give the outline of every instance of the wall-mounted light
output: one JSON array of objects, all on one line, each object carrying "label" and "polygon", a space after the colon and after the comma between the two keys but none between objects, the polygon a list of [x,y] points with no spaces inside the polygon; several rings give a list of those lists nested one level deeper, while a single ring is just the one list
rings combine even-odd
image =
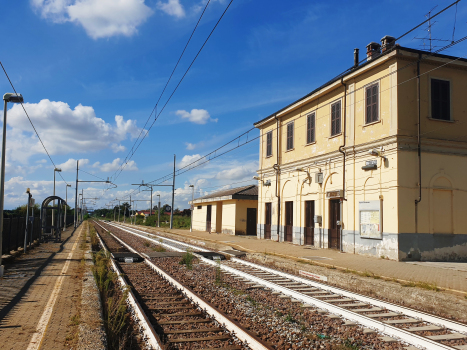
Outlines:
[{"label": "wall-mounted light", "polygon": [[262,180],[261,178],[257,176],[253,176],[253,179],[256,180],[261,181],[264,187],[265,186],[269,186],[271,185],[271,181],[269,180],[265,180],[267,181]]},{"label": "wall-mounted light", "polygon": [[301,172],[305,172],[307,174],[307,178],[302,182],[304,182],[308,180],[308,183],[311,184],[312,180],[310,174],[308,170],[301,167],[297,167],[296,166],[295,171]]},{"label": "wall-mounted light", "polygon": [[381,149],[371,149],[369,152],[369,154],[375,156],[383,158],[385,160],[387,160],[387,157],[383,155],[382,154],[383,150]]}]

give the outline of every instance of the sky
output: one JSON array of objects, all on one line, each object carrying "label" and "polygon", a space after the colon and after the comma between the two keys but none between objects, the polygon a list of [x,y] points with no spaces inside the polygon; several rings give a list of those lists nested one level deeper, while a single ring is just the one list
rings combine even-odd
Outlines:
[{"label": "sky", "polygon": [[[353,48],[359,48],[363,59],[366,45],[387,35],[398,37],[424,20],[426,13],[436,6],[434,14],[452,2],[441,0],[410,1],[402,0],[378,1],[320,1],[234,0],[177,89],[173,92],[231,0],[211,0],[182,58],[157,106],[157,122],[152,112],[208,0],[31,0],[8,2],[0,26],[4,41],[0,58],[16,90],[23,95],[25,108],[53,162],[62,172],[56,174],[56,194],[65,199],[67,182],[72,186],[68,191],[68,204],[75,201],[76,161],[80,162],[79,181],[102,181],[108,178],[117,186],[87,182],[78,183],[89,208],[101,208],[115,199],[128,199],[149,200],[150,194],[131,184],[156,180],[172,173],[175,154],[177,169],[197,160],[252,128],[253,124],[313,90],[353,65]],[[30,188],[37,204],[53,193],[54,166],[39,141],[20,104],[8,104],[5,192],[5,209],[12,209],[27,202],[26,188]],[[201,165],[176,177],[175,208],[188,208],[194,184],[194,198],[214,191],[257,183],[252,179],[258,168],[259,144],[256,140]],[[433,43],[442,46],[467,35],[467,4],[462,2],[438,16],[432,28],[432,37],[449,41]],[[427,50],[426,41],[418,39],[427,36],[426,25],[398,41],[399,45]],[[171,202],[171,187],[154,187],[154,206],[160,194],[162,204]],[[467,56],[467,41],[442,52],[454,56]],[[6,75],[0,75],[0,93],[13,92]],[[231,144],[230,148],[259,136],[258,130],[254,130]],[[139,136],[147,134],[135,153],[132,149]],[[149,202],[138,201],[134,208],[147,209]],[[153,184],[172,184],[170,180]]]}]

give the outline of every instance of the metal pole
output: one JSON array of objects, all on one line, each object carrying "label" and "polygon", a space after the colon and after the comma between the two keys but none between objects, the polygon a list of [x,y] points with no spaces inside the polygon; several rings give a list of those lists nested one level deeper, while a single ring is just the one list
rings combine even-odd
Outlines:
[{"label": "metal pole", "polygon": [[26,213],[26,224],[25,231],[24,248],[24,253],[26,253],[27,249],[27,241],[28,225],[29,207],[30,198],[30,194],[31,193],[27,192],[28,193],[28,197]]},{"label": "metal pole", "polygon": [[154,187],[150,186],[151,192],[151,197],[150,212],[150,216],[152,216],[153,203],[152,200],[153,192],[153,188]]},{"label": "metal pole", "polygon": [[[54,216],[55,209],[52,209],[52,237],[55,233],[54,227],[55,223]],[[55,169],[57,168],[54,168],[54,181],[53,192],[53,196],[55,196],[55,181],[56,173]],[[55,198],[53,201],[53,207],[55,207]]]},{"label": "metal pole", "polygon": [[176,156],[174,153],[174,169],[173,176],[172,193],[172,203],[171,212],[170,225],[170,229],[173,229],[173,220],[174,204],[174,200],[175,182],[175,172],[176,160]]},{"label": "metal pole", "polygon": [[160,227],[160,205],[161,207],[160,198],[160,194],[158,194],[159,198],[158,205],[158,227]]},{"label": "metal pole", "polygon": [[131,217],[131,194],[130,196],[130,201],[129,205],[130,204],[129,212],[130,226],[132,222]]},{"label": "metal pole", "polygon": [[193,204],[194,200],[194,185],[192,188],[192,196],[191,211],[190,228],[190,232],[192,232],[192,228],[193,216],[194,202]]},{"label": "metal pole", "polygon": [[75,220],[74,227],[77,228],[78,224],[77,208],[78,206],[78,180],[79,164],[79,160],[77,160],[76,177],[76,182],[75,199],[75,209],[74,216]]},{"label": "metal pole", "polygon": [[4,100],[4,112],[3,125],[2,148],[1,173],[0,186],[0,277],[4,276],[3,275],[4,267],[2,264],[2,256],[3,224],[4,193],[5,171],[5,162],[6,142],[6,138],[7,116],[7,102],[8,101]]},{"label": "metal pole", "polygon": [[81,223],[83,220],[83,211],[84,195],[84,189],[82,189],[81,200],[81,212],[80,210],[81,216]]}]

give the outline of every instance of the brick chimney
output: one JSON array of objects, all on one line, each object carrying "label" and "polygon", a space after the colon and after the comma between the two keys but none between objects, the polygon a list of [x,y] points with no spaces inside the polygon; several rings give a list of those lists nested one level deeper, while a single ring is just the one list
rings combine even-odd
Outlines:
[{"label": "brick chimney", "polygon": [[367,61],[371,61],[370,60],[375,58],[381,54],[381,45],[375,42],[371,42],[366,46],[367,50]]},{"label": "brick chimney", "polygon": [[392,48],[395,44],[395,40],[396,40],[394,37],[387,35],[381,39],[382,52],[384,52]]}]

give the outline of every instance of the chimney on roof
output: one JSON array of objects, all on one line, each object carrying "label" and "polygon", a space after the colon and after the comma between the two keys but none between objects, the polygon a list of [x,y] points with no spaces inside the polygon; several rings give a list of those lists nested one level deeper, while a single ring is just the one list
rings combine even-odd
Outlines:
[{"label": "chimney on roof", "polygon": [[395,45],[395,41],[396,39],[394,37],[387,35],[381,39],[382,51],[383,52],[384,52],[390,49]]},{"label": "chimney on roof", "polygon": [[360,49],[356,48],[354,50],[354,67],[357,67],[359,64],[359,50]]},{"label": "chimney on roof", "polygon": [[375,42],[371,42],[366,46],[367,50],[367,61],[371,61],[370,60],[375,58],[381,54],[380,48],[381,50],[381,45]]}]

